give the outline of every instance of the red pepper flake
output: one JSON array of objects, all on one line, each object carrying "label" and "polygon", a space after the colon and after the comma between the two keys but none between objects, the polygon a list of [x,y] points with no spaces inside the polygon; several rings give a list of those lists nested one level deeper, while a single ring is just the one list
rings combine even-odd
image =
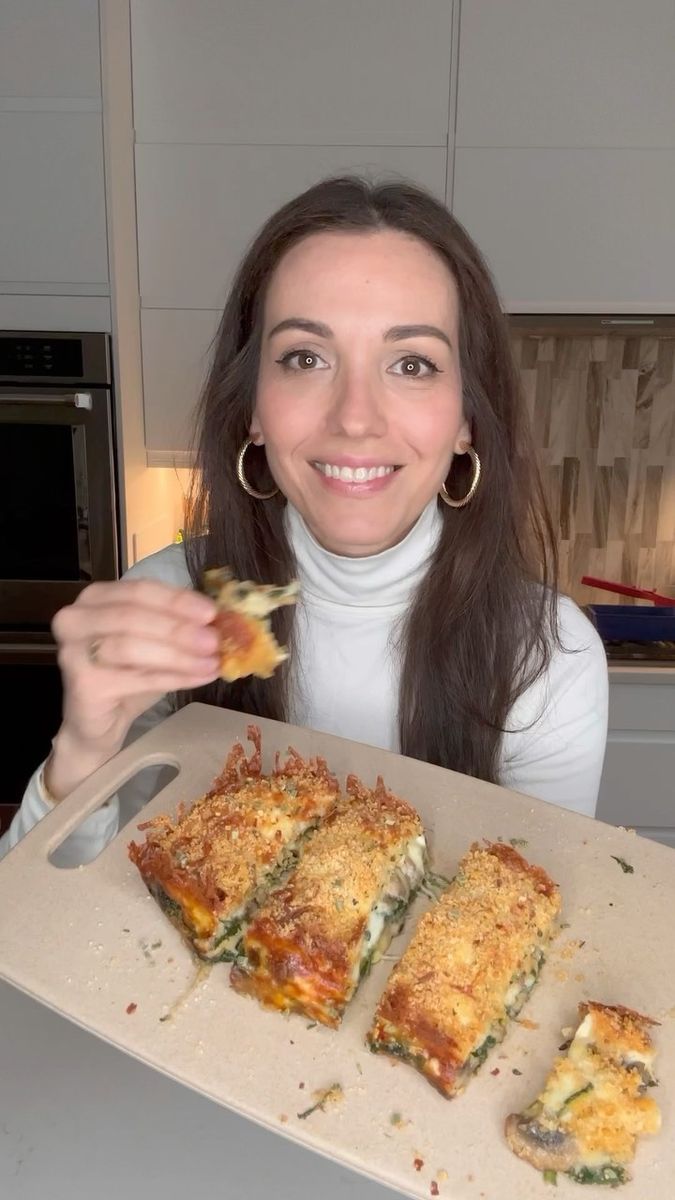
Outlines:
[{"label": "red pepper flake", "polygon": [[439,1191],[438,1184],[435,1180],[431,1180],[430,1189],[431,1196],[435,1197],[439,1195]]},{"label": "red pepper flake", "polygon": [[424,1161],[418,1157],[414,1159],[413,1164],[417,1172],[420,1172],[424,1165]]},{"label": "red pepper flake", "polygon": [[133,1014],[137,1009],[137,1004],[133,1002],[128,1004],[126,1008],[126,1013],[129,1015]]},{"label": "red pepper flake", "polygon": [[500,1074],[500,1070],[497,1066],[495,1068],[490,1071],[492,1072],[490,1072],[492,1076],[497,1076]]}]

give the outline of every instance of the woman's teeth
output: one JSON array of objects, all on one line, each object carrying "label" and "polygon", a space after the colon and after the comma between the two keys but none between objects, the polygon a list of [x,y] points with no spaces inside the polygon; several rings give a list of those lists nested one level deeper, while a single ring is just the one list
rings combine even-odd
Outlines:
[{"label": "woman's teeth", "polygon": [[369,468],[361,467],[353,468],[345,466],[340,467],[332,464],[318,462],[314,462],[314,467],[327,477],[351,483],[367,482],[393,473],[396,467],[383,465]]}]

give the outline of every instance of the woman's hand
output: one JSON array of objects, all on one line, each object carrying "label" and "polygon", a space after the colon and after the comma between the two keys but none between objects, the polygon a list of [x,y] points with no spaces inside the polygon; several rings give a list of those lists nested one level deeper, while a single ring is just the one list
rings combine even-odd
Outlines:
[{"label": "woman's hand", "polygon": [[119,750],[134,719],[167,692],[203,685],[217,677],[219,669],[218,634],[211,624],[217,612],[214,602],[200,593],[149,580],[125,580],[118,582],[92,584],[83,591],[74,604],[57,612],[52,624],[64,686],[63,720],[45,771],[45,783],[53,799],[61,799],[94,770]]}]

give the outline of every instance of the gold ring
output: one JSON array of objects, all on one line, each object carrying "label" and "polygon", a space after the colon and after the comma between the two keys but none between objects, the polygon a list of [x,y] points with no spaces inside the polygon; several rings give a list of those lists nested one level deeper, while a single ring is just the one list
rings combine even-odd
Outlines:
[{"label": "gold ring", "polygon": [[91,665],[99,665],[99,654],[101,646],[101,639],[94,639],[89,644],[87,651],[87,656]]}]

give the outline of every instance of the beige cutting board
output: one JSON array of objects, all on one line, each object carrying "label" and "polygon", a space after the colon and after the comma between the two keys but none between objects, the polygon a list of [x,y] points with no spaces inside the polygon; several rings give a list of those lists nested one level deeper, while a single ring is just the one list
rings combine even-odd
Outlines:
[{"label": "beige cutting board", "polygon": [[[223,964],[200,969],[148,893],[125,851],[136,827],[129,824],[92,864],[72,870],[52,867],[47,856],[81,820],[142,766],[166,762],[181,768],[178,777],[144,810],[143,819],[201,795],[219,769],[234,738],[245,738],[246,716],[195,704],[174,715],[110,762],[44,819],[0,864],[0,976],[115,1046],[235,1111],[411,1197],[437,1195],[451,1200],[560,1200],[606,1195],[607,1188],[582,1187],[559,1175],[557,1191],[507,1149],[502,1134],[504,1117],[533,1099],[582,998],[632,1006],[663,1022],[655,1033],[663,1132],[640,1143],[632,1182],[622,1190],[629,1200],[670,1197],[675,1177],[674,1099],[675,1095],[675,853],[629,833],[467,777],[311,731],[261,720],[266,769],[274,752],[292,745],[303,755],[323,754],[339,777],[353,771],[372,783],[377,775],[420,810],[431,842],[434,869],[450,877],[473,839],[527,839],[522,853],[545,868],[562,887],[564,930],[560,933],[529,1004],[462,1096],[446,1101],[409,1067],[368,1053],[364,1033],[393,962],[382,960],[362,986],[337,1032],[267,1011],[228,988],[229,968]],[[342,1101],[300,1120],[315,1091],[340,1083]],[[390,953],[399,955],[425,902],[420,900]],[[611,855],[625,859],[635,870],[626,874]]]}]

